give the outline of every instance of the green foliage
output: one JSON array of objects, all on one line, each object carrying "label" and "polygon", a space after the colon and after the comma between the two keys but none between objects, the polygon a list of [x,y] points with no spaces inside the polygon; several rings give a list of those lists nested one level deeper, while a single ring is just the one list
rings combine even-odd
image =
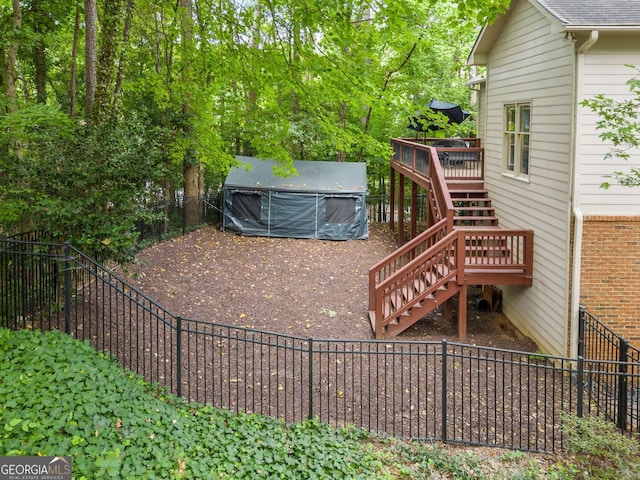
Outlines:
[{"label": "green foliage", "polygon": [[612,425],[596,418],[582,419],[567,416],[563,421],[570,456],[548,468],[553,457],[533,456],[517,451],[458,448],[423,442],[403,442],[392,438],[375,436],[354,427],[332,428],[315,420],[289,425],[274,419],[184,402],[145,382],[137,375],[123,369],[111,358],[94,350],[88,342],[81,342],[59,332],[19,331],[0,330],[0,455],[70,455],[73,459],[75,479],[114,478],[130,479],[273,478],[425,479],[452,478],[464,480],[613,479],[638,478],[640,466],[637,461],[638,443],[617,433]]},{"label": "green foliage", "polygon": [[563,430],[567,438],[567,452],[573,455],[572,462],[567,463],[563,462],[560,464],[579,474],[571,478],[615,479],[620,480],[640,478],[640,464],[637,459],[640,452],[640,445],[637,438],[626,437],[617,431],[614,424],[595,416],[582,418],[567,414],[563,419]]},{"label": "green foliage", "polygon": [[[25,217],[35,199],[39,194],[38,190],[32,187],[29,182],[30,168],[38,163],[47,161],[47,156],[54,146],[72,140],[74,127],[68,116],[58,109],[44,105],[33,105],[21,109],[14,113],[0,118],[0,225],[10,231],[17,226],[25,223]],[[42,177],[40,183],[48,180]]]},{"label": "green foliage", "polygon": [[[291,175],[293,159],[367,161],[372,184],[388,174],[389,137],[412,135],[406,120],[433,98],[455,102],[469,110],[469,90],[465,84],[470,73],[465,61],[480,24],[492,19],[506,7],[508,0],[400,0],[392,2],[303,2],[299,0],[242,2],[222,1],[196,7],[188,22],[173,1],[136,0],[131,18],[112,3],[99,2],[98,55],[100,62],[95,110],[101,114],[83,123],[84,63],[81,47],[73,52],[78,4],[62,0],[51,0],[42,15],[42,1],[23,4],[23,27],[15,33],[7,20],[0,29],[0,41],[5,46],[17,34],[21,35],[19,53],[18,112],[0,118],[0,227],[5,231],[35,228],[61,234],[88,253],[120,259],[135,241],[132,225],[146,216],[139,208],[152,186],[168,195],[185,187],[184,176],[201,170],[184,167],[203,164],[206,192],[218,187],[238,154],[277,159],[279,175]],[[474,124],[466,120],[462,129],[448,127],[447,135],[468,135]],[[11,18],[11,5],[0,6],[4,18]],[[35,46],[45,58],[36,64]],[[70,115],[72,97],[76,110]]]},{"label": "green foliage", "polygon": [[406,465],[401,470],[402,474],[407,478],[429,478],[438,473],[443,473],[461,480],[479,480],[485,478],[483,474],[479,472],[473,466],[477,464],[478,459],[472,455],[452,456],[437,445],[405,444],[398,444],[396,447],[398,453],[407,460]]},{"label": "green foliage", "polygon": [[5,225],[12,223],[31,227],[48,233],[57,241],[67,241],[91,255],[123,261],[132,250],[136,241],[135,223],[144,220],[149,221],[157,216],[142,208],[148,194],[146,188],[155,180],[160,180],[163,175],[163,162],[160,133],[133,115],[125,119],[115,117],[96,126],[74,124],[67,116],[54,109],[39,106],[22,109],[14,114],[5,116],[0,123],[0,140],[6,155],[1,167],[6,174],[0,177],[0,201],[3,207]]},{"label": "green foliage", "polygon": [[459,1],[458,4],[459,14],[461,19],[472,19],[480,25],[483,26],[488,23],[492,23],[499,14],[505,12],[512,0],[481,0],[467,1]]},{"label": "green foliage", "polygon": [[184,478],[292,478],[372,478],[379,464],[359,443],[359,436],[349,429],[335,430],[314,420],[292,426],[261,416],[241,414],[194,404],[186,404],[145,384],[138,376],[120,369],[114,361],[94,351],[88,343],[82,343],[58,332],[19,331],[14,333],[0,328],[0,455],[70,455],[73,459],[75,478]]},{"label": "green foliage", "polygon": [[[631,151],[635,149],[636,153],[640,147],[640,75],[640,68],[630,65],[626,65],[636,71],[636,75],[626,82],[629,88],[632,97],[626,100],[618,101],[600,94],[591,99],[582,100],[581,105],[587,107],[598,115],[599,119],[596,124],[601,139],[612,146],[609,152],[605,155],[605,159],[618,158],[627,161],[631,158]],[[607,175],[606,178],[612,178],[620,185],[628,187],[640,187],[640,168],[632,167],[628,172],[616,171],[611,175]],[[600,185],[605,189],[610,188],[611,184],[608,180]]]},{"label": "green foliage", "polygon": [[540,459],[518,451],[509,451],[499,454],[491,450],[478,449],[476,453],[471,448],[467,451],[453,447],[447,448],[439,444],[435,444],[419,442],[402,442],[392,439],[387,439],[383,445],[385,465],[392,466],[391,477],[403,479],[419,479],[450,478],[458,480],[536,480],[544,478],[558,478],[554,472],[548,472],[544,464]]}]

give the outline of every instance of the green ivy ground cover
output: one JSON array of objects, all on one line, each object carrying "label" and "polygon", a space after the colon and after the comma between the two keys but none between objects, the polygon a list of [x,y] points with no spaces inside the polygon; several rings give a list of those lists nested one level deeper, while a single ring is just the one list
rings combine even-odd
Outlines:
[{"label": "green ivy ground cover", "polygon": [[[0,328],[0,456],[17,455],[72,456],[74,479],[271,479],[413,479],[452,478],[459,480],[615,478],[619,480],[638,478],[637,441],[620,436],[612,425],[579,421],[572,423],[567,431],[569,442],[578,453],[560,460],[510,451],[460,451],[455,453],[436,444],[409,442],[377,437],[354,428],[334,429],[315,420],[291,425],[263,416],[235,413],[194,403],[185,403],[144,382],[138,375],[122,369],[116,361],[95,351],[91,345],[58,332],[12,331]],[[589,431],[598,432],[595,436],[585,437]]]},{"label": "green ivy ground cover", "polygon": [[276,420],[255,415],[237,414],[205,406],[183,403],[145,384],[139,376],[123,370],[113,360],[97,352],[89,345],[57,332],[11,331],[0,329],[0,455],[23,455],[72,456],[74,478],[198,478],[374,478],[379,465],[360,443],[357,432],[350,430],[337,431],[314,421],[288,426]]}]

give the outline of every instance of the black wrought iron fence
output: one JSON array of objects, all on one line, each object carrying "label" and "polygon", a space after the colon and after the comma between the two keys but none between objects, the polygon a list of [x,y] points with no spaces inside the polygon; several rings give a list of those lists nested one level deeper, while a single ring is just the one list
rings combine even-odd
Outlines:
[{"label": "black wrought iron fence", "polygon": [[[351,424],[376,432],[400,437],[503,447],[542,452],[558,451],[564,443],[560,426],[564,412],[588,415],[598,408],[588,388],[612,374],[587,361],[444,342],[329,340],[298,337],[184,318],[169,312],[117,275],[70,246],[10,240],[0,242],[0,325],[9,328],[57,329],[86,340],[150,382],[163,385],[179,397],[233,410],[263,414],[294,422],[314,417],[336,426]],[[637,385],[637,364],[633,369],[631,384]]]},{"label": "black wrought iron fence", "polygon": [[140,242],[151,241],[160,241],[165,236],[177,233],[184,234],[188,231],[186,211],[188,205],[192,205],[197,212],[196,224],[199,225],[207,223],[212,224],[220,221],[222,217],[222,198],[220,194],[208,194],[203,196],[193,197],[178,197],[155,202],[146,207],[154,213],[162,214],[162,218],[152,222],[140,222],[136,225]]},{"label": "black wrought iron fence", "polygon": [[640,428],[640,350],[629,344],[626,339],[617,334],[584,309],[580,308],[579,356],[585,359],[586,376],[584,380],[585,394],[589,397],[588,402],[598,415],[601,415],[614,422],[622,430],[638,432]]}]

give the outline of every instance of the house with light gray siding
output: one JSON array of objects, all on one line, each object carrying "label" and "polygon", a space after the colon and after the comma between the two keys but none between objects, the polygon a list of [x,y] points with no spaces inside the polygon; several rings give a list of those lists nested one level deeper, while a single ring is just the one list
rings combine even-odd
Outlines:
[{"label": "house with light gray siding", "polygon": [[580,305],[640,347],[640,222],[640,189],[615,185],[608,189],[600,188],[607,174],[640,166],[640,152],[633,152],[629,162],[604,158],[611,146],[602,141],[596,128],[597,116],[580,103],[600,93],[619,101],[631,95],[625,82],[638,73],[627,64],[640,66],[640,0],[513,0],[508,10],[480,32],[468,60],[469,64],[485,68],[482,77],[473,81],[471,87],[478,90],[478,132],[485,150],[485,188],[489,191],[502,226],[510,228],[534,229],[535,235],[533,281],[532,287],[502,286],[503,311],[521,332],[533,338],[544,352],[561,355],[577,353],[577,318]]}]

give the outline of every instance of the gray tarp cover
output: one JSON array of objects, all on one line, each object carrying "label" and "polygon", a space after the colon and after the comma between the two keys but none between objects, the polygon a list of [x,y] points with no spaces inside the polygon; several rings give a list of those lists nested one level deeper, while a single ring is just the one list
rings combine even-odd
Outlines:
[{"label": "gray tarp cover", "polygon": [[366,163],[338,162],[294,161],[298,176],[278,177],[273,174],[274,161],[247,157],[236,157],[243,165],[233,168],[225,181],[224,194],[223,230],[230,230],[247,235],[304,238],[313,238],[333,240],[368,239],[368,228],[366,208]]}]

